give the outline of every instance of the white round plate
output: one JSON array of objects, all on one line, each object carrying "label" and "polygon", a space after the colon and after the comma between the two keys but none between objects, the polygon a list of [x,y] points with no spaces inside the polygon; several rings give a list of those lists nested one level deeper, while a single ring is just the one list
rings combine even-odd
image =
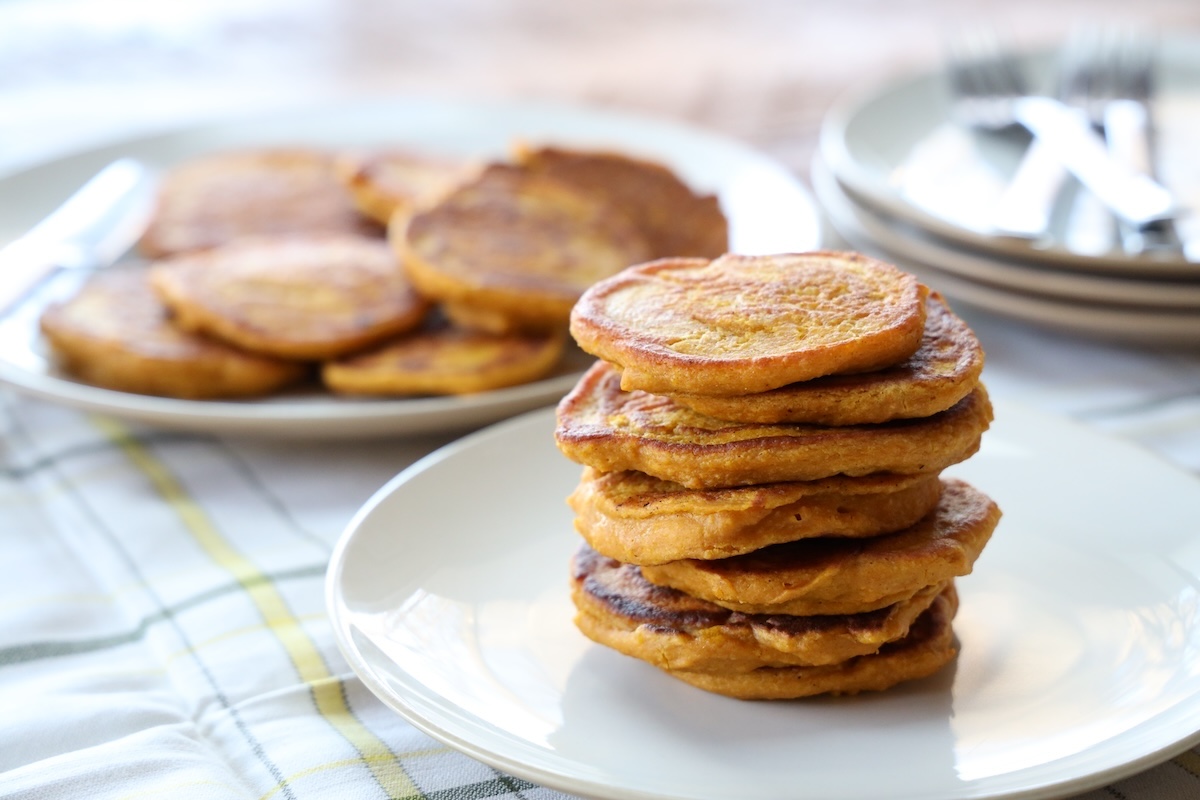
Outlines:
[{"label": "white round plate", "polygon": [[[736,141],[672,122],[606,111],[560,105],[397,98],[382,101],[237,119],[114,143],[46,163],[0,178],[0,243],[12,240],[33,226],[105,164],[128,155],[160,169],[205,152],[256,145],[309,144],[324,147],[408,146],[435,152],[502,158],[515,140],[613,149],[665,163],[698,191],[716,193],[730,222],[731,249],[744,254],[811,250],[821,246],[820,216],[807,191],[784,166]],[[466,397],[399,399],[345,399],[318,392],[239,402],[191,401],[143,396],[102,389],[76,382],[55,369],[36,326],[40,309],[62,287],[50,287],[0,323],[0,380],[26,393],[79,408],[160,426],[200,431],[305,438],[420,433],[469,428],[556,401],[574,384],[580,364],[572,363],[568,373],[527,385]]]},{"label": "white round plate", "polygon": [[[1066,214],[1059,210],[1048,243],[992,235],[988,212],[1018,164],[1028,140],[1027,136],[969,132],[951,121],[951,95],[946,72],[936,70],[849,92],[833,106],[822,123],[819,152],[845,190],[858,201],[952,242],[1008,258],[1051,264],[1060,268],[1172,278],[1200,279],[1200,266],[1180,254],[1129,255],[1117,249],[1093,255],[1067,249]],[[1200,209],[1200,160],[1195,155],[1194,130],[1200,115],[1200,48],[1195,40],[1165,40],[1161,51],[1157,105],[1158,141],[1162,175],[1186,208]],[[1018,64],[1033,77],[1034,85],[1051,83],[1051,60],[1045,54],[1017,55]],[[1192,212],[1182,224],[1192,233],[1200,235],[1200,219]]]},{"label": "white round plate", "polygon": [[389,482],[355,515],[334,551],[327,578],[327,600],[338,643],[355,672],[382,701],[429,735],[503,771],[564,791],[618,800],[763,800],[782,797],[833,800],[948,800],[1058,797],[1102,785],[1160,762],[1200,740],[1200,548],[1194,535],[1200,514],[1200,481],[1133,446],[1035,411],[1000,402],[980,453],[952,471],[993,496],[1005,515],[973,574],[959,581],[962,606],[955,625],[961,651],[954,665],[930,678],[880,693],[786,702],[746,702],[712,695],[678,682],[653,667],[590,642],[573,627],[567,563],[579,540],[564,500],[579,479],[579,469],[554,447],[552,410],[536,411],[477,432],[424,458]]},{"label": "white round plate", "polygon": [[882,248],[915,262],[930,265],[981,284],[1055,298],[1113,305],[1154,307],[1200,312],[1200,281],[1139,280],[1133,276],[1102,275],[1055,269],[1047,266],[1003,259],[962,247],[928,235],[915,226],[859,203],[845,193],[823,161],[818,158],[812,164],[812,184],[823,208],[832,207],[839,218],[852,217],[856,227]]},{"label": "white round plate", "polygon": [[1006,264],[994,263],[983,257],[903,235],[870,210],[856,204],[840,188],[822,163],[815,162],[812,172],[813,188],[834,231],[851,247],[895,263],[919,276],[925,283],[951,297],[981,309],[1052,329],[1117,342],[1146,345],[1195,348],[1200,339],[1200,286],[1180,285],[1177,306],[1156,285],[1080,274],[1054,273],[1031,268],[1018,275]]}]

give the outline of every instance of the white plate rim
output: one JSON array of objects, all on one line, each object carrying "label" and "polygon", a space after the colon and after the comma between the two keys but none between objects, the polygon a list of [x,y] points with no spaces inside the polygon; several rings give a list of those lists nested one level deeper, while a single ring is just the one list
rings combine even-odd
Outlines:
[{"label": "white plate rim", "polygon": [[[407,95],[381,97],[221,119],[108,142],[0,174],[0,196],[33,198],[20,204],[5,204],[6,212],[0,216],[0,238],[16,236],[36,222],[95,171],[114,159],[131,155],[159,168],[188,155],[229,146],[278,143],[268,132],[295,131],[286,142],[350,147],[405,142],[472,152],[500,153],[523,134],[531,140],[620,145],[630,152],[658,158],[673,166],[699,190],[717,192],[725,205],[732,204],[731,229],[741,229],[746,252],[774,243],[798,250],[819,249],[822,235],[820,214],[806,187],[781,163],[739,141],[683,122],[644,114],[564,103],[513,99],[434,98]],[[195,401],[137,395],[94,387],[30,366],[29,347],[14,357],[0,349],[0,383],[35,397],[82,410],[173,429],[266,437],[347,438],[374,435],[403,435],[465,429],[558,400],[572,385],[578,372],[472,396],[401,399],[266,399],[259,401]],[[750,187],[761,186],[791,214],[786,227],[769,213],[765,224],[736,211],[755,199]],[[492,121],[493,125],[464,126],[449,143],[427,141],[445,120]],[[355,129],[371,122],[394,126],[377,130]],[[345,120],[345,129],[330,133],[331,120]],[[413,119],[414,134],[403,129],[405,119]],[[36,333],[26,330],[21,335],[36,338]]]},{"label": "white plate rim", "polygon": [[[1166,278],[1200,278],[1200,266],[1181,256],[1173,257],[1163,254],[1150,258],[1128,255],[1117,251],[1095,256],[1075,253],[1058,246],[1044,247],[1013,237],[993,237],[964,228],[909,203],[873,169],[857,157],[849,142],[848,131],[858,116],[895,93],[944,82],[945,68],[932,67],[883,80],[866,81],[846,91],[835,100],[823,118],[819,135],[818,150],[845,190],[860,200],[892,216],[909,222],[933,235],[958,245],[998,255],[1087,272],[1147,275]],[[1174,60],[1189,52],[1185,40],[1166,40],[1171,46],[1164,49],[1163,68],[1169,69]],[[1044,51],[1016,53],[1018,61],[1043,62],[1048,58]],[[930,129],[943,118],[930,114]]]},{"label": "white plate rim", "polygon": [[[611,800],[688,800],[692,795],[646,792],[580,780],[566,773],[529,766],[509,751],[499,751],[478,740],[453,734],[412,704],[422,702],[420,698],[400,696],[374,677],[373,671],[354,642],[341,581],[349,549],[362,526],[388,497],[414,477],[439,464],[468,454],[480,444],[532,430],[544,436],[554,425],[550,409],[530,412],[475,432],[432,453],[395,476],[362,507],[346,527],[333,552],[326,577],[326,600],[337,646],[358,677],[384,703],[424,733],[491,766],[551,788]],[[1176,722],[1176,734],[1154,740],[1135,756],[1117,760],[1096,771],[1047,777],[1043,775],[1023,786],[965,786],[963,797],[1014,800],[1049,800],[1095,789],[1140,772],[1169,759],[1200,742],[1200,732],[1188,727],[1186,735],[1178,732],[1184,728]],[[1104,442],[1136,453],[1161,467],[1186,477],[1192,490],[1200,491],[1194,477],[1168,464],[1153,453],[1071,422],[1012,402],[1002,402],[996,410],[1005,416],[1017,416],[1047,424],[1061,425],[1096,442]],[[1174,705],[1159,717],[1183,713],[1188,720],[1200,710],[1200,694],[1190,694],[1186,710]],[[1143,721],[1126,734],[1144,736],[1148,723]],[[1113,750],[1111,742],[1103,742],[1103,748]],[[939,800],[950,800],[950,796],[936,795]],[[906,792],[904,797],[926,797]]]},{"label": "white plate rim", "polygon": [[936,289],[981,309],[1040,326],[1070,333],[1098,337],[1111,341],[1147,345],[1193,347],[1200,336],[1200,315],[1192,309],[1157,308],[1093,303],[1076,298],[1043,295],[977,280],[961,264],[951,265],[953,257],[945,250],[935,262],[894,236],[881,237],[872,225],[871,211],[860,207],[837,186],[835,179],[823,180],[819,163],[812,172],[813,188],[834,230],[851,246],[897,262],[918,273]]}]

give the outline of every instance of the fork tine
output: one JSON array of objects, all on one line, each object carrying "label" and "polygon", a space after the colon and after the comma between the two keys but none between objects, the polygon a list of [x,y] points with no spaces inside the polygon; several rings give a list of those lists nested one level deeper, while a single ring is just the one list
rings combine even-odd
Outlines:
[{"label": "fork tine", "polygon": [[1007,127],[1013,123],[1007,104],[1026,92],[1026,81],[1012,54],[1004,48],[994,31],[985,27],[975,26],[965,30],[948,40],[947,59],[956,113],[965,123],[995,128]]}]

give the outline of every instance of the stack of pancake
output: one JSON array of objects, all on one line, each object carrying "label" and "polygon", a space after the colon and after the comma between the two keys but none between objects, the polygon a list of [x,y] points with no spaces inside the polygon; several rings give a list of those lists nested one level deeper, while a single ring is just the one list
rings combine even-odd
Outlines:
[{"label": "stack of pancake", "polygon": [[983,352],[975,336],[938,295],[895,267],[854,253],[819,252],[787,255],[665,259],[632,267],[586,291],[572,312],[571,333],[584,350],[600,358],[559,405],[556,441],[563,454],[584,465],[582,479],[569,499],[583,543],[571,566],[577,625],[588,637],[709,691],[742,698],[784,698],[878,690],[934,673],[954,658],[955,578],[969,573],[1001,516],[991,499],[964,482],[939,473],[975,453],[993,415],[981,378]]}]

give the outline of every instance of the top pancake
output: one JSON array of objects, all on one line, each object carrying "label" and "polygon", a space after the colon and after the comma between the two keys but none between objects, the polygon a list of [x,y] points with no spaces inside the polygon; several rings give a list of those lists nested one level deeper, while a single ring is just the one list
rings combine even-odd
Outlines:
[{"label": "top pancake", "polygon": [[728,251],[728,223],[715,196],[695,194],[673,171],[661,164],[617,153],[594,151],[582,151],[553,147],[534,148],[518,146],[515,154],[517,162],[531,171],[550,176],[605,199],[628,214],[643,233],[650,247],[649,258],[680,257],[714,258]]},{"label": "top pancake", "polygon": [[969,393],[978,382],[984,365],[984,353],[979,341],[964,321],[954,314],[940,294],[931,292],[926,302],[926,323],[921,345],[910,358],[894,366],[871,372],[827,376],[789,385],[771,391],[737,397],[718,397],[681,393],[670,395],[677,403],[709,416],[732,421],[759,423],[791,422],[830,425],[847,425],[877,423],[895,419],[925,417],[949,408]]},{"label": "top pancake", "polygon": [[826,375],[875,370],[897,364],[914,355],[924,335],[926,287],[894,266],[857,254],[832,251],[762,256],[726,255],[711,261],[696,259],[667,259],[632,267],[586,290],[572,312],[570,330],[582,349],[622,368],[622,387],[660,394],[683,393],[739,397]]},{"label": "top pancake", "polygon": [[597,197],[548,176],[508,165],[492,164],[474,180],[457,187],[433,206],[415,215],[405,227],[389,226],[389,236],[416,287],[434,300],[482,308],[522,322],[525,328],[563,327],[578,296],[591,284],[647,257],[649,252],[643,235],[623,212]]},{"label": "top pancake", "polygon": [[383,230],[361,216],[335,174],[333,155],[319,150],[299,148],[272,148],[221,152],[197,157],[166,171],[159,189],[156,211],[138,246],[142,253],[153,258],[214,247],[246,236],[265,235],[343,233],[380,236]]}]

